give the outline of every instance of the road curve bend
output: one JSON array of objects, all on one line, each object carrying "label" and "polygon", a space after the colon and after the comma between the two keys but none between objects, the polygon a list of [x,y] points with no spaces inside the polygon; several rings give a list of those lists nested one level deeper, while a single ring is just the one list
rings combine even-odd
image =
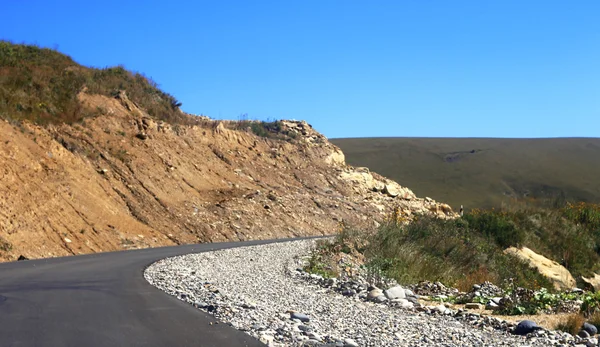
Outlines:
[{"label": "road curve bend", "polygon": [[143,277],[145,267],[162,258],[178,255],[290,240],[256,241],[200,244],[45,259],[0,264],[0,346],[75,346],[79,347],[110,346],[264,346],[258,340],[223,323],[216,324],[215,318],[151,286]]}]

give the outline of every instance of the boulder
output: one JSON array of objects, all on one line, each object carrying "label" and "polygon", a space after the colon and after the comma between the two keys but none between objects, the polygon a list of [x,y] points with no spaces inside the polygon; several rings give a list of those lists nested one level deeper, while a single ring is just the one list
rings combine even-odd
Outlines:
[{"label": "boulder", "polygon": [[406,294],[404,288],[400,287],[402,286],[397,285],[397,286],[392,287],[384,291],[384,294],[387,298],[391,300],[396,299],[402,299],[406,298]]},{"label": "boulder", "polygon": [[586,331],[590,336],[596,335],[598,332],[597,327],[587,322],[586,321],[583,325],[582,330]]},{"label": "boulder", "polygon": [[397,184],[389,183],[391,184],[386,184],[384,187],[384,193],[390,196],[391,197],[396,197],[401,194],[401,187]]},{"label": "boulder", "polygon": [[584,276],[581,277],[583,281],[591,286],[594,290],[595,291],[600,291],[600,275],[595,273],[594,272],[594,276],[589,278],[583,277]]},{"label": "boulder", "polygon": [[531,267],[536,268],[541,274],[550,279],[556,290],[570,290],[576,286],[576,281],[566,268],[555,261],[549,259],[537,253],[526,247],[519,248],[511,247],[503,251],[507,254],[510,254],[529,263]]},{"label": "boulder", "polygon": [[513,331],[513,334],[520,335],[526,335],[537,330],[542,329],[541,327],[540,327],[534,322],[530,320],[524,320],[518,323],[518,324]]}]

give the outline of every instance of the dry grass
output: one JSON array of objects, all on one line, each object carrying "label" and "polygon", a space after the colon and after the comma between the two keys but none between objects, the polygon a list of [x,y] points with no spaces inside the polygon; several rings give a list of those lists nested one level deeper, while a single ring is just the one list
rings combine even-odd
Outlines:
[{"label": "dry grass", "polygon": [[576,336],[581,329],[586,319],[580,314],[571,314],[567,316],[556,325],[555,329],[563,331],[569,333]]},{"label": "dry grass", "polygon": [[600,327],[600,311],[595,311],[595,312],[588,317],[587,316],[587,321],[591,324],[597,327]]}]

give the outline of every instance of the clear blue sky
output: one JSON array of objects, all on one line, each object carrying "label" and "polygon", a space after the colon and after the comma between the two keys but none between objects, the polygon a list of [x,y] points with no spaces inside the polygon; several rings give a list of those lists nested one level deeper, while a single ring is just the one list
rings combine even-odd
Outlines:
[{"label": "clear blue sky", "polygon": [[529,0],[507,1],[416,1],[285,0],[271,1],[138,1],[58,1],[2,0],[1,39],[59,49],[84,65],[102,67],[123,64],[126,68],[149,75],[165,90],[180,100],[184,111],[218,118],[235,119],[246,113],[250,119],[305,119],[328,137],[406,136],[449,137],[551,137],[574,136],[600,137],[600,1]]}]

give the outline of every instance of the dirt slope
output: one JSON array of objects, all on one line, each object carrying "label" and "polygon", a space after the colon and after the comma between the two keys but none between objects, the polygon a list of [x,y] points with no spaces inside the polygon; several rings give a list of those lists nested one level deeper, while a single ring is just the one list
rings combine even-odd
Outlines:
[{"label": "dirt slope", "polygon": [[90,109],[100,110],[103,114],[77,124],[39,126],[27,123],[0,122],[0,260],[14,260],[20,255],[35,258],[189,243],[330,234],[337,230],[341,221],[373,224],[373,218],[380,221],[395,209],[405,214],[428,210],[443,216],[454,214],[446,205],[415,197],[411,191],[362,168],[345,166],[343,153],[304,122],[281,122],[286,132],[296,135],[288,141],[259,137],[248,131],[230,130],[232,124],[207,120],[196,126],[171,125],[153,120],[123,94],[116,98],[81,93],[78,98]]}]

